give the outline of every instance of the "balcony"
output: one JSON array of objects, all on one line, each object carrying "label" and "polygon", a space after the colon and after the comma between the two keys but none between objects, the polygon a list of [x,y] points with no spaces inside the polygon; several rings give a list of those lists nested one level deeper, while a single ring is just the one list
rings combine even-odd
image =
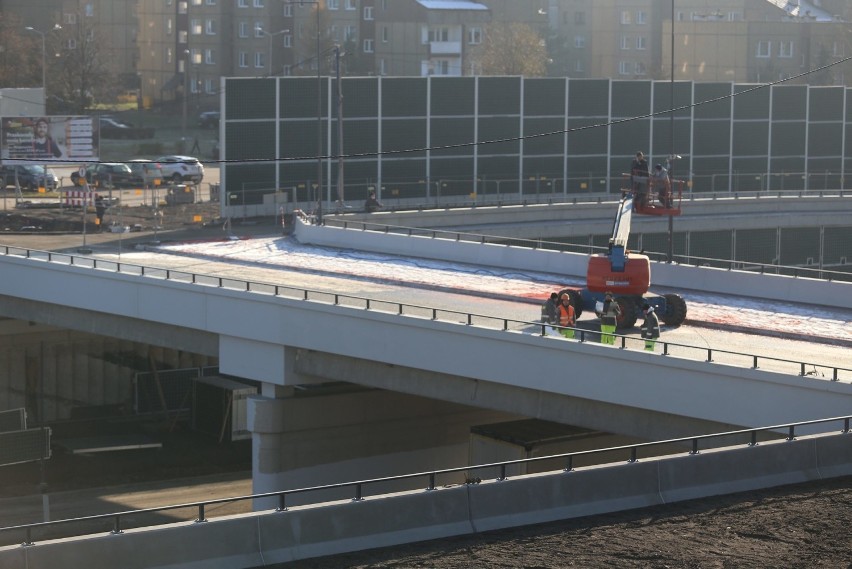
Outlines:
[{"label": "balcony", "polygon": [[462,51],[461,41],[437,41],[429,43],[430,51],[430,55],[461,55]]}]

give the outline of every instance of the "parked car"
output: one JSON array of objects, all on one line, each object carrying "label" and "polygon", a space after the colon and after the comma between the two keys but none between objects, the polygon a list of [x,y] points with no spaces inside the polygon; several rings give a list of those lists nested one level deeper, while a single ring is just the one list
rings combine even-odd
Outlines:
[{"label": "parked car", "polygon": [[[96,163],[86,165],[86,181],[91,185],[106,188],[137,188],[144,186],[144,181],[141,177],[136,175],[127,164],[121,163]],[[71,181],[76,185],[82,185],[82,181],[78,172],[76,171],[71,174]]]},{"label": "parked car", "polygon": [[151,160],[143,159],[134,159],[127,163],[134,175],[138,177],[142,185],[147,186],[152,186],[164,183],[165,177],[160,164]]},{"label": "parked car", "polygon": [[207,128],[215,128],[219,126],[220,116],[220,111],[208,111],[200,113],[198,123],[200,127]]},{"label": "parked car", "polygon": [[164,178],[175,183],[189,182],[196,185],[202,181],[204,173],[204,168],[200,161],[196,158],[188,156],[175,155],[157,157],[154,161],[160,164]]},{"label": "parked car", "polygon": [[49,190],[55,190],[59,185],[59,180],[53,169],[40,165],[5,165],[0,167],[0,178],[2,178],[3,188],[16,185],[16,179],[18,184],[22,189],[31,191],[43,187]]}]

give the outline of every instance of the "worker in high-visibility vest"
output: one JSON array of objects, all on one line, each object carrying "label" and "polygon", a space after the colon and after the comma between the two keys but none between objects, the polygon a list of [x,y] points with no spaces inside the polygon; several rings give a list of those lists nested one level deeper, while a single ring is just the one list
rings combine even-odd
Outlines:
[{"label": "worker in high-visibility vest", "polygon": [[601,333],[601,343],[611,345],[615,345],[615,340],[614,333],[617,327],[617,319],[621,312],[619,304],[615,301],[611,292],[606,292],[605,297],[600,309]]},{"label": "worker in high-visibility vest", "polygon": [[558,313],[560,332],[565,338],[572,339],[574,338],[575,314],[575,310],[571,303],[570,297],[567,293],[563,293],[560,299],[560,303],[558,307]]}]

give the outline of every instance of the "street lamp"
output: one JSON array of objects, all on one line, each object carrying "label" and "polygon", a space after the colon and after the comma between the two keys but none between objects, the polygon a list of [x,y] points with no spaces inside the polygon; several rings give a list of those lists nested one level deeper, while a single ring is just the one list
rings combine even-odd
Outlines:
[{"label": "street lamp", "polygon": [[268,71],[267,75],[272,77],[272,40],[273,36],[289,32],[291,30],[286,29],[275,32],[268,32],[264,30],[259,26],[255,28],[256,33],[259,33],[268,37],[269,41],[268,54]]},{"label": "street lamp", "polygon": [[46,106],[47,97],[46,90],[46,33],[62,29],[61,25],[57,24],[54,24],[53,28],[47,32],[41,31],[29,26],[25,27],[26,30],[31,31],[40,35],[42,44],[42,83],[43,95],[45,102],[45,108]]},{"label": "street lamp", "polygon": [[322,169],[323,165],[322,156],[322,96],[321,71],[320,58],[321,54],[320,31],[320,14],[321,0],[292,0],[285,3],[292,5],[314,4],[316,13],[316,53],[317,75],[317,195],[317,223],[322,224],[322,187],[323,181]]}]

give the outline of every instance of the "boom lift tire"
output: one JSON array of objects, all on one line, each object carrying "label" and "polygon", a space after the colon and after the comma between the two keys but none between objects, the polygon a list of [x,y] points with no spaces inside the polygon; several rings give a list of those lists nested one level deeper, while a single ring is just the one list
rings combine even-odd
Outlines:
[{"label": "boom lift tire", "polygon": [[621,330],[625,330],[633,328],[637,320],[639,307],[636,298],[624,296],[619,296],[614,299],[618,304],[621,311],[621,313],[617,319],[617,329]]},{"label": "boom lift tire", "polygon": [[686,303],[680,295],[671,293],[663,295],[666,301],[666,309],[664,314],[660,315],[662,320],[666,325],[673,326],[679,326],[684,322],[687,314],[687,308]]}]

